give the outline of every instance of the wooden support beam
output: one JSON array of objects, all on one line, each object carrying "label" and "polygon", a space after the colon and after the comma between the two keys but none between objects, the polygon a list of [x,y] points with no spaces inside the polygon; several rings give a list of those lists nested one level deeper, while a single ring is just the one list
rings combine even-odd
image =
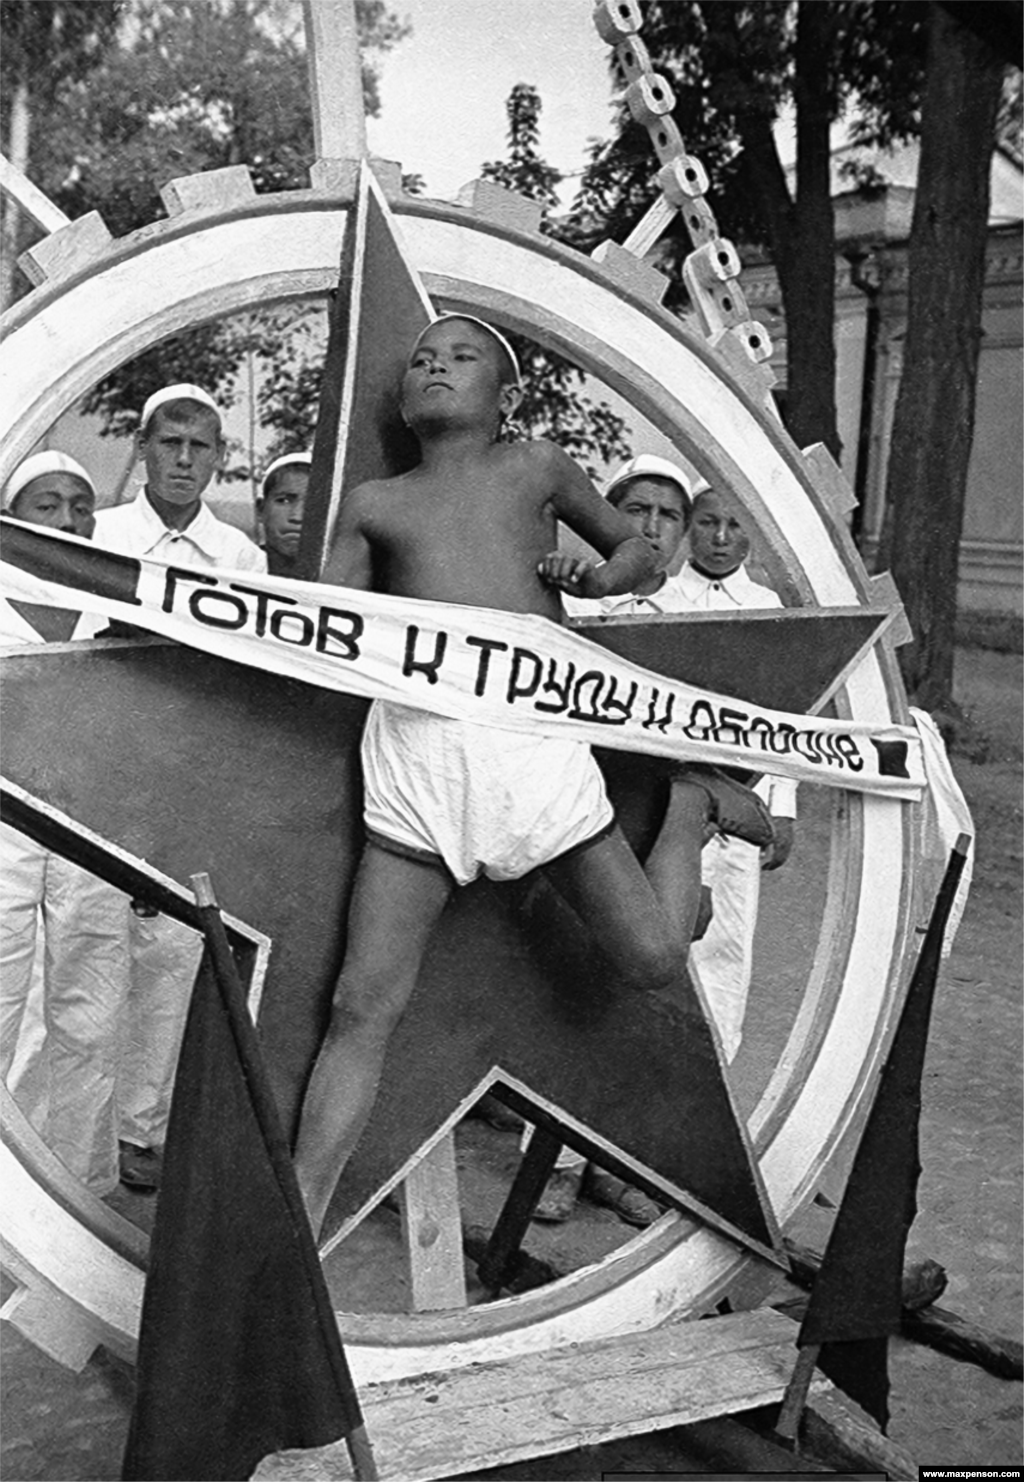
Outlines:
[{"label": "wooden support beam", "polygon": [[555,1135],[541,1126],[536,1126],[483,1256],[477,1265],[481,1283],[492,1292],[499,1290],[511,1278],[513,1261],[519,1250],[535,1208],[554,1169],[561,1143]]},{"label": "wooden support beam", "polygon": [[810,1399],[804,1412],[799,1451],[806,1458],[811,1458],[836,1472],[851,1473],[881,1473],[887,1475],[891,1482],[917,1482],[920,1475],[918,1464],[906,1451],[881,1433],[872,1423],[845,1405],[838,1395],[824,1394]]},{"label": "wooden support beam", "polygon": [[315,153],[318,159],[362,159],[367,153],[367,144],[362,79],[362,68],[355,0],[303,0],[303,8],[313,120]]},{"label": "wooden support beam", "polygon": [[[991,1332],[944,1309],[931,1305],[945,1288],[947,1279],[944,1269],[936,1262],[928,1260],[906,1268],[903,1276],[901,1330],[903,1336],[965,1361],[973,1362],[999,1377],[1021,1380],[1024,1375],[1024,1348],[1016,1341]],[[790,1262],[792,1280],[810,1290],[823,1259],[817,1251],[787,1239],[785,1245]],[[803,1303],[785,1303],[786,1314],[799,1320]]]},{"label": "wooden support beam", "polygon": [[47,233],[52,233],[68,225],[71,219],[38,187],[4,155],[0,153],[0,192],[10,197],[33,223]]},{"label": "wooden support beam", "polygon": [[[794,1361],[789,1325],[769,1308],[705,1321],[669,1324],[656,1330],[559,1348],[540,1354],[521,1354],[448,1372],[365,1386],[360,1397],[381,1478],[410,1482],[469,1475],[531,1457],[540,1457],[777,1404]],[[311,1450],[276,1453],[260,1463],[253,1478],[332,1482],[351,1475],[343,1442]],[[771,1470],[814,1471],[756,1435],[738,1436],[739,1427],[724,1426],[714,1439],[729,1454],[771,1460]],[[827,1383],[816,1377],[815,1389],[826,1392]]]},{"label": "wooden support beam", "polygon": [[958,1359],[975,1363],[998,1377],[1020,1381],[1024,1376],[1024,1348],[1015,1340],[993,1333],[947,1310],[933,1305],[916,1311],[904,1309],[900,1329],[904,1336]]},{"label": "wooden support beam", "polygon": [[413,1311],[433,1311],[465,1308],[467,1301],[457,1177],[453,1135],[447,1134],[413,1168],[402,1183],[400,1196],[403,1237],[408,1259]]}]

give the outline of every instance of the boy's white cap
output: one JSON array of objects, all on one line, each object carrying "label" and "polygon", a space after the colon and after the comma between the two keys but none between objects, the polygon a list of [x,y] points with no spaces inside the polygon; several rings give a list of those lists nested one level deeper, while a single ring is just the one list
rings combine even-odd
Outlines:
[{"label": "boy's white cap", "polygon": [[7,484],[3,507],[9,509],[18,495],[29,483],[42,476],[53,473],[63,473],[75,476],[83,481],[95,496],[97,492],[93,481],[82,465],[73,458],[56,450],[47,450],[32,455],[22,462],[14,472]]},{"label": "boy's white cap", "polygon": [[678,467],[666,459],[650,454],[640,454],[628,460],[618,469],[605,488],[604,496],[607,500],[615,490],[625,483],[634,479],[645,477],[655,477],[674,482],[682,491],[687,507],[691,505],[692,495],[689,480]]},{"label": "boy's white cap", "polygon": [[197,402],[213,411],[220,421],[221,415],[220,408],[209,393],[199,386],[187,383],[179,383],[161,389],[150,396],[143,406],[140,422],[140,431],[144,431],[153,415],[158,408],[172,401],[187,400]]},{"label": "boy's white cap", "polygon": [[520,386],[522,382],[521,368],[517,357],[510,343],[504,335],[492,325],[472,314],[452,311],[438,315],[416,338],[414,344],[418,345],[421,339],[433,325],[454,319],[469,322],[478,326],[491,336],[499,345],[506,355],[514,373],[515,385]]},{"label": "boy's white cap", "polygon": [[311,467],[313,455],[309,452],[294,452],[282,455],[273,461],[265,471],[262,477],[260,488],[260,498],[265,496],[268,482],[274,473],[286,467],[293,466]]}]

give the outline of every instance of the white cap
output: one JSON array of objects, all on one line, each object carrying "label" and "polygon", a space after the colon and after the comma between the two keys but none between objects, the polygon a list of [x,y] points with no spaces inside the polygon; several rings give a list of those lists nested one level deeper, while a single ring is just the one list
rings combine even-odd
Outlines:
[{"label": "white cap", "polygon": [[513,371],[515,384],[520,387],[522,381],[521,368],[517,357],[510,343],[504,335],[493,326],[472,314],[452,311],[440,314],[418,335],[414,344],[418,345],[420,341],[433,325],[450,320],[466,321],[479,327],[492,337],[499,345],[507,357]]},{"label": "white cap", "polygon": [[9,509],[18,495],[29,483],[46,474],[61,473],[72,475],[83,481],[95,496],[97,492],[92,479],[83,467],[74,458],[55,450],[47,450],[32,455],[21,463],[12,475],[7,485],[3,507]]},{"label": "white cap", "polygon": [[659,478],[675,483],[682,491],[687,509],[691,507],[692,497],[689,480],[678,467],[666,459],[650,454],[640,454],[628,460],[618,469],[605,488],[604,496],[607,500],[613,491],[625,483],[640,478]]},{"label": "white cap", "polygon": [[291,466],[311,467],[313,455],[309,452],[294,452],[280,456],[271,463],[263,474],[260,487],[260,497],[265,497],[268,483],[274,473],[284,468]]},{"label": "white cap", "polygon": [[153,415],[158,408],[172,401],[186,400],[197,402],[213,411],[220,421],[221,410],[210,394],[201,387],[187,383],[179,383],[164,388],[152,394],[143,405],[139,431],[144,431]]}]

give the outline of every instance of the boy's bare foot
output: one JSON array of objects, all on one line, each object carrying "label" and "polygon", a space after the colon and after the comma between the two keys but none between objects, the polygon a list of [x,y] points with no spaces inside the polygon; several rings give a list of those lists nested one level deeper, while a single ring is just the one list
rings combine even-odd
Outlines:
[{"label": "boy's bare foot", "polygon": [[769,844],[775,836],[770,812],[760,798],[750,789],[717,768],[706,764],[688,763],[673,769],[673,782],[689,784],[700,787],[708,797],[710,805],[709,819],[715,823],[719,832],[740,838],[759,847]]}]

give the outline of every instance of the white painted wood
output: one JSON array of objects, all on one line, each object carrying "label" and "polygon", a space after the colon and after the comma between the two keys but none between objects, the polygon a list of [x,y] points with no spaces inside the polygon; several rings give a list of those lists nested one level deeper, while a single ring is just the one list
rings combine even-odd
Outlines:
[{"label": "white painted wood", "polygon": [[30,218],[33,223],[47,233],[51,233],[69,224],[70,218],[38,187],[4,155],[0,153],[0,190],[16,202],[19,208]]},{"label": "white painted wood", "polygon": [[[756,1312],[664,1327],[652,1332],[523,1358],[494,1361],[457,1375],[426,1375],[415,1381],[371,1387],[360,1395],[364,1418],[381,1478],[417,1482],[455,1475],[475,1475],[478,1471],[771,1404],[781,1399],[796,1358],[792,1323],[768,1308]],[[335,1478],[349,1476],[346,1446],[342,1442],[290,1457],[287,1452],[263,1461],[255,1478]],[[812,1384],[818,1393],[830,1388],[819,1375]]]},{"label": "white painted wood", "polygon": [[656,200],[626,238],[622,245],[624,249],[642,258],[651,250],[673,221],[677,213],[677,207],[669,203],[663,193]]},{"label": "white painted wood", "polygon": [[359,159],[367,154],[367,145],[362,82],[361,58],[354,0],[302,0],[311,91],[315,149],[318,157],[328,159]]},{"label": "white painted wood", "polygon": [[407,1254],[414,1312],[465,1309],[467,1299],[454,1136],[449,1132],[422,1158],[405,1178],[400,1191],[403,1239]]},{"label": "white painted wood", "polygon": [[0,1309],[0,1320],[8,1322],[38,1348],[64,1367],[80,1373],[102,1339],[102,1330],[86,1318],[82,1311],[62,1293],[46,1290],[41,1287],[18,1287]]},{"label": "white painted wood", "polygon": [[102,253],[112,240],[110,233],[98,212],[93,211],[60,227],[21,254],[17,262],[34,286],[64,277],[81,270],[86,270],[98,254]]}]

